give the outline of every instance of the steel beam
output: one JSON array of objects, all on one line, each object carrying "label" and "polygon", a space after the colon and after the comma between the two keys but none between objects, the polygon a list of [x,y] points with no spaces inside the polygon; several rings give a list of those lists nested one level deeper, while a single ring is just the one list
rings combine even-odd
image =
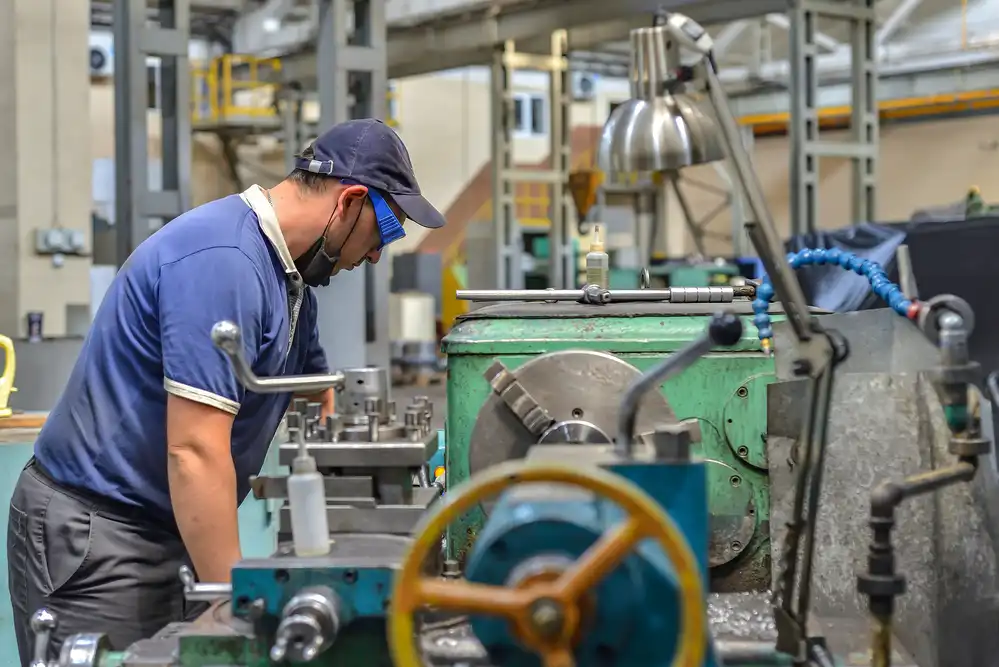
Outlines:
[{"label": "steel beam", "polygon": [[[875,220],[875,198],[878,139],[877,80],[878,76],[876,48],[874,44],[875,24],[874,0],[854,0],[837,4],[813,0],[796,0],[790,14],[790,119],[789,130],[791,149],[791,230],[794,235],[813,233],[818,225],[819,162],[822,157],[849,157],[853,163],[853,212],[854,222]],[[851,38],[851,137],[849,141],[833,143],[821,141],[819,135],[819,105],[818,46],[816,39],[816,24],[821,15],[849,21]]]},{"label": "steel beam", "polygon": [[[317,56],[323,67],[319,68],[320,131],[353,118],[371,117],[384,118],[386,113],[387,81],[385,69],[385,28],[384,1],[375,0],[320,0]],[[368,365],[388,365],[389,355],[387,315],[388,309],[388,262],[379,266],[366,265],[352,271],[341,271],[327,287],[318,289],[320,339],[332,368],[362,367]],[[348,44],[349,9],[353,6],[354,37],[361,44]]]},{"label": "steel beam", "polygon": [[[999,67],[988,66],[968,71],[950,69],[882,76],[879,81],[877,97],[880,102],[943,95],[957,95],[992,89],[999,89]],[[790,112],[792,104],[789,91],[767,91],[732,98],[733,111],[737,117],[743,118]],[[816,105],[818,109],[851,105],[851,85],[847,82],[819,86]]]},{"label": "steel beam", "polygon": [[[114,0],[115,88],[116,257],[119,267],[125,262],[135,248],[157,228],[187,210],[190,204],[191,134],[190,95],[188,53],[190,10],[189,0],[161,0],[158,4],[157,25],[147,25],[147,0]],[[149,88],[146,56],[160,57],[161,91],[160,103],[162,151],[161,187],[154,190],[149,184],[148,129],[147,119]]]},{"label": "steel beam", "polygon": [[923,0],[903,0],[885,20],[877,32],[876,37],[876,45],[879,49],[889,42],[897,31],[903,26],[914,11],[922,4]]},{"label": "steel beam", "polygon": [[[672,0],[664,3],[660,0],[619,0],[613,3],[602,0],[540,0],[539,2],[504,5],[498,10],[491,7],[478,8],[449,18],[436,17],[389,28],[388,75],[392,79],[463,67],[491,65],[494,49],[512,40],[520,52],[548,53],[550,33],[566,28],[571,49],[585,51],[607,42],[627,39],[631,29],[649,24],[651,16],[665,4],[670,9],[685,12],[704,26],[784,11],[788,0]],[[300,52],[283,55],[282,66],[285,79],[307,83],[315,80],[315,52],[310,48]]]},{"label": "steel beam", "polygon": [[[815,44],[828,51],[833,52],[840,48],[841,44],[839,41],[823,33],[816,31],[814,35]],[[766,16],[767,23],[771,25],[786,31],[790,29],[790,21],[786,14],[779,14],[773,13]]]},{"label": "steel beam", "polygon": [[738,20],[727,25],[718,32],[714,40],[714,54],[716,58],[721,58],[728,52],[731,47],[745,32],[752,23],[747,20]]},{"label": "steel beam", "polygon": [[516,182],[504,176],[515,167],[512,151],[515,110],[514,100],[511,93],[513,73],[511,62],[515,53],[514,44],[509,42],[494,49],[491,72],[491,121],[492,205],[494,230],[490,240],[493,245],[495,276],[495,286],[499,289],[519,289],[523,287],[523,272],[521,267],[522,241],[516,218],[515,193]]},{"label": "steel beam", "polygon": [[[971,50],[956,50],[944,53],[927,52],[926,45],[912,44],[899,44],[891,46],[890,53],[882,51],[878,62],[880,72],[898,74],[922,72],[950,68],[966,68],[999,63],[999,49],[983,47]],[[823,82],[849,79],[851,68],[851,56],[849,50],[823,54],[816,59],[817,74]],[[791,65],[789,60],[765,64],[758,75],[769,82],[789,82]],[[747,67],[725,67],[719,74],[720,80],[726,84],[744,83],[752,80],[752,69]]]},{"label": "steel beam", "polygon": [[572,100],[571,77],[568,58],[569,51],[567,30],[558,30],[551,34],[550,83],[549,108],[550,112],[549,133],[550,168],[552,179],[550,186],[549,273],[549,287],[571,289],[577,286],[577,266],[572,245],[571,216],[568,184],[571,165],[571,115]]}]

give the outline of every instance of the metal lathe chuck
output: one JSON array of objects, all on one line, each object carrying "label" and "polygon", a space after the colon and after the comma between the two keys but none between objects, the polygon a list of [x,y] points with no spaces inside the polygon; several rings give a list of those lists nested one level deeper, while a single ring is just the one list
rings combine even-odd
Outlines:
[{"label": "metal lathe chuck", "polygon": [[[471,474],[508,460],[523,458],[534,444],[586,443],[595,444],[611,442],[616,429],[620,397],[641,373],[636,367],[617,356],[603,352],[583,350],[567,350],[548,353],[531,359],[512,371],[498,360],[485,373],[492,392],[479,411],[469,445],[468,463]],[[676,422],[675,414],[661,392],[652,392],[642,399],[637,425],[639,433],[651,432],[657,424]]]}]

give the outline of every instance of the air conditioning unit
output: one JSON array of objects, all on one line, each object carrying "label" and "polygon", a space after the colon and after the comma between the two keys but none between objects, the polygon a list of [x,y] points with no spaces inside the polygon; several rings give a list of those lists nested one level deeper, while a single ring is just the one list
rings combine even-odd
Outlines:
[{"label": "air conditioning unit", "polygon": [[100,78],[108,78],[112,77],[114,72],[113,61],[113,38],[111,33],[99,32],[92,32],[89,41],[89,55],[90,71],[91,77]]},{"label": "air conditioning unit", "polygon": [[596,74],[585,72],[572,72],[572,96],[574,101],[580,102],[593,100],[595,96],[598,78]]}]

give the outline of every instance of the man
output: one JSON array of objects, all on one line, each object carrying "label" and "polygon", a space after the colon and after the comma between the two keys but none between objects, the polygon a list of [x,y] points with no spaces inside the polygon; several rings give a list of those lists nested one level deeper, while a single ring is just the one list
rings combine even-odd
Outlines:
[{"label": "man", "polygon": [[[258,472],[291,396],[249,394],[238,384],[226,358],[212,344],[209,331],[218,320],[231,320],[241,328],[246,358],[260,377],[330,371],[318,340],[316,299],[309,288],[324,285],[339,271],[378,261],[385,245],[404,236],[403,223],[407,218],[429,229],[444,225],[443,216],[421,196],[406,147],[394,132],[379,121],[367,119],[338,124],[315,142],[284,181],[268,191],[255,185],[243,193],[202,205],[169,223],[134,250],[104,298],[64,392],[37,439],[34,458],[22,472],[11,501],[8,540],[9,585],[21,662],[27,667],[31,650],[29,618],[41,606],[56,612],[59,623],[50,658],[70,633],[106,632],[117,650],[188,616],[178,577],[180,565],[191,562],[201,582],[226,582],[240,553],[236,508],[248,493],[248,478]],[[332,409],[332,394],[322,397],[328,411]]]}]

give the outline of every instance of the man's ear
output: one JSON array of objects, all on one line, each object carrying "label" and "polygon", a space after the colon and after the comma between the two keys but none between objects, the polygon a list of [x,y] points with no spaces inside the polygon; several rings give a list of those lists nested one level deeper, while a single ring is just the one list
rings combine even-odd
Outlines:
[{"label": "man's ear", "polygon": [[351,184],[344,188],[340,194],[340,200],[344,215],[353,217],[359,214],[367,196],[367,188],[362,185],[355,185]]}]

